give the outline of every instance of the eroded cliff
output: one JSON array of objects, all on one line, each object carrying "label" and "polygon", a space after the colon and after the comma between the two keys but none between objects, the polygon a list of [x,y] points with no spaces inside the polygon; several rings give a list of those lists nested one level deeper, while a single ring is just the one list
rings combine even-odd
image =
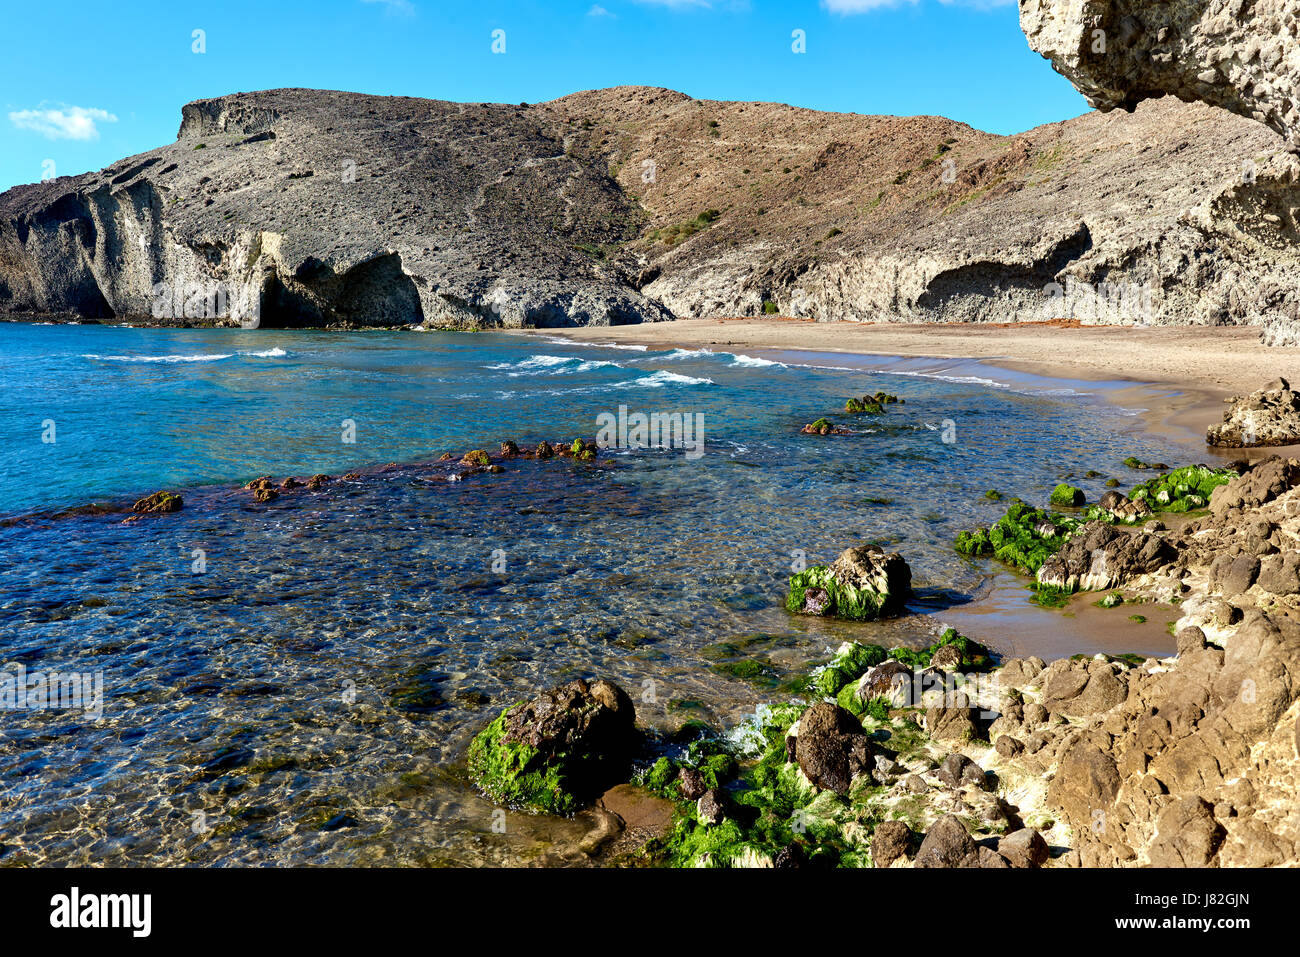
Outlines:
[{"label": "eroded cliff", "polygon": [[0,315],[66,314],[88,318],[296,325],[553,326],[647,321],[670,317],[780,314],[866,321],[1007,321],[1069,317],[1098,322],[1254,323],[1300,313],[1297,163],[1280,137],[1256,123],[1169,98],[1143,104],[1132,113],[1094,114],[1002,138],[938,117],[884,117],[823,113],[776,104],[705,101],[664,89],[627,87],[576,94],[543,105],[491,105],[302,90],[234,94],[186,105],[177,141],[94,173],[15,188],[0,196]]}]

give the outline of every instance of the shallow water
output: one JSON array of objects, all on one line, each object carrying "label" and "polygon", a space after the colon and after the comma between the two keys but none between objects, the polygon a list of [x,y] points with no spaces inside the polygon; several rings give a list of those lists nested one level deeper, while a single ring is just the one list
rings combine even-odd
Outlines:
[{"label": "shallow water", "polygon": [[[1031,605],[1018,578],[951,552],[954,534],[1002,513],[983,493],[990,488],[1038,502],[1066,474],[1095,498],[1111,473],[1127,486],[1142,478],[1118,464],[1127,455],[1181,462],[1197,452],[1142,433],[1141,419],[1103,401],[1108,386],[1014,378],[999,384],[967,369],[841,356],[638,350],[500,335],[177,330],[21,325],[0,329],[0,489],[0,664],[101,675],[103,719],[74,710],[0,710],[0,863],[471,863],[580,861],[570,848],[586,824],[509,814],[505,826],[464,781],[459,761],[472,734],[503,706],[569,676],[609,675],[631,691],[643,723],[668,729],[693,716],[726,725],[742,719],[784,678],[846,637],[882,642],[919,641],[949,622],[1005,653],[1169,650],[1162,622],[1118,635]],[[894,623],[845,625],[792,617],[782,609],[783,585],[800,553],[812,564],[864,540],[884,543],[908,557],[919,593],[910,616]],[[507,462],[507,473],[450,482],[441,452],[596,435],[598,414],[629,411],[702,413],[706,430],[702,457],[667,450],[611,451],[597,464]],[[40,514],[93,501],[120,504],[161,487],[183,491],[185,510],[124,525],[121,514],[44,517]],[[259,506],[235,486],[255,476],[356,470],[363,474]],[[880,418],[837,416],[846,397],[885,389],[907,399]],[[853,437],[807,437],[797,430],[822,414],[855,427]],[[767,668],[758,682],[739,681],[715,666],[753,657]]]}]

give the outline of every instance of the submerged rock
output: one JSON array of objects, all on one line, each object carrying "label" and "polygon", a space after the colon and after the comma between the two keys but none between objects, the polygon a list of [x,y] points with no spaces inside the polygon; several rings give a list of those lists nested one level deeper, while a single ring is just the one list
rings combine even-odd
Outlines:
[{"label": "submerged rock", "polygon": [[872,620],[900,612],[911,591],[911,571],[905,560],[897,553],[886,553],[878,545],[869,545],[845,550],[830,566],[816,566],[791,576],[786,606],[792,612],[845,618],[853,620]]},{"label": "submerged rock", "polygon": [[183,507],[183,501],[180,495],[172,492],[159,491],[135,502],[130,511],[141,514],[160,513],[168,513],[178,511]]},{"label": "submerged rock", "polygon": [[475,738],[469,749],[468,766],[472,779],[491,798],[500,803],[558,814],[570,814],[626,774],[630,758],[638,743],[633,702],[617,685],[603,679],[590,683],[580,678],[542,693],[531,700],[507,709]]}]

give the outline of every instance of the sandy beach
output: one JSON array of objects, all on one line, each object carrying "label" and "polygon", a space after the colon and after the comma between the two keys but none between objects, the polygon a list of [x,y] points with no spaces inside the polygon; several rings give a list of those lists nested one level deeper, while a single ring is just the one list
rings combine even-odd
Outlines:
[{"label": "sandy beach", "polygon": [[[1261,345],[1257,329],[1246,327],[1180,327],[1086,326],[1056,322],[1001,324],[918,324],[823,322],[785,318],[683,319],[663,323],[554,330],[522,330],[523,335],[559,336],[577,342],[609,342],[650,346],[760,351],[798,350],[831,353],[975,360],[988,366],[1057,379],[1109,382],[1121,386],[1108,393],[1114,401],[1144,409],[1152,429],[1202,434],[1206,426],[1219,420],[1225,397],[1254,391],[1276,376],[1300,377],[1300,353]],[[1231,457],[1242,457],[1242,450],[1224,450]],[[1261,450],[1266,455],[1283,450]]]}]

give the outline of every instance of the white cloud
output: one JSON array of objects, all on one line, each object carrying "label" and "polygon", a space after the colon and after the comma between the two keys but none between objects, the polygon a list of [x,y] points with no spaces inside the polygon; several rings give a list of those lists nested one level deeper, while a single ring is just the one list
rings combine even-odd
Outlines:
[{"label": "white cloud", "polygon": [[597,4],[590,8],[587,15],[594,17],[599,17],[616,18],[616,15],[612,13],[601,5]]},{"label": "white cloud", "polygon": [[99,139],[98,122],[117,122],[116,116],[102,109],[71,106],[15,111],[8,113],[10,121],[18,128],[37,132],[52,140],[62,139],[87,141]]},{"label": "white cloud", "polygon": [[877,9],[898,6],[903,2],[915,5],[919,0],[822,0],[822,6],[830,12],[843,15],[862,13]]},{"label": "white cloud", "polygon": [[748,13],[751,9],[750,0],[633,0],[643,6],[654,6],[677,10],[715,10],[725,13]]},{"label": "white cloud", "polygon": [[415,8],[413,4],[408,0],[362,0],[363,3],[381,5],[385,8],[386,12],[410,16],[414,14]]},{"label": "white cloud", "polygon": [[672,8],[690,8],[694,7],[705,8],[709,8],[712,4],[707,0],[636,0],[636,2],[646,5],[655,6],[662,6]]},{"label": "white cloud", "polygon": [[[916,5],[920,0],[821,0],[821,5],[832,13],[844,15],[863,13],[878,9],[899,7],[905,4]],[[943,6],[959,6],[987,10],[1016,4],[1018,0],[938,0]]]}]

